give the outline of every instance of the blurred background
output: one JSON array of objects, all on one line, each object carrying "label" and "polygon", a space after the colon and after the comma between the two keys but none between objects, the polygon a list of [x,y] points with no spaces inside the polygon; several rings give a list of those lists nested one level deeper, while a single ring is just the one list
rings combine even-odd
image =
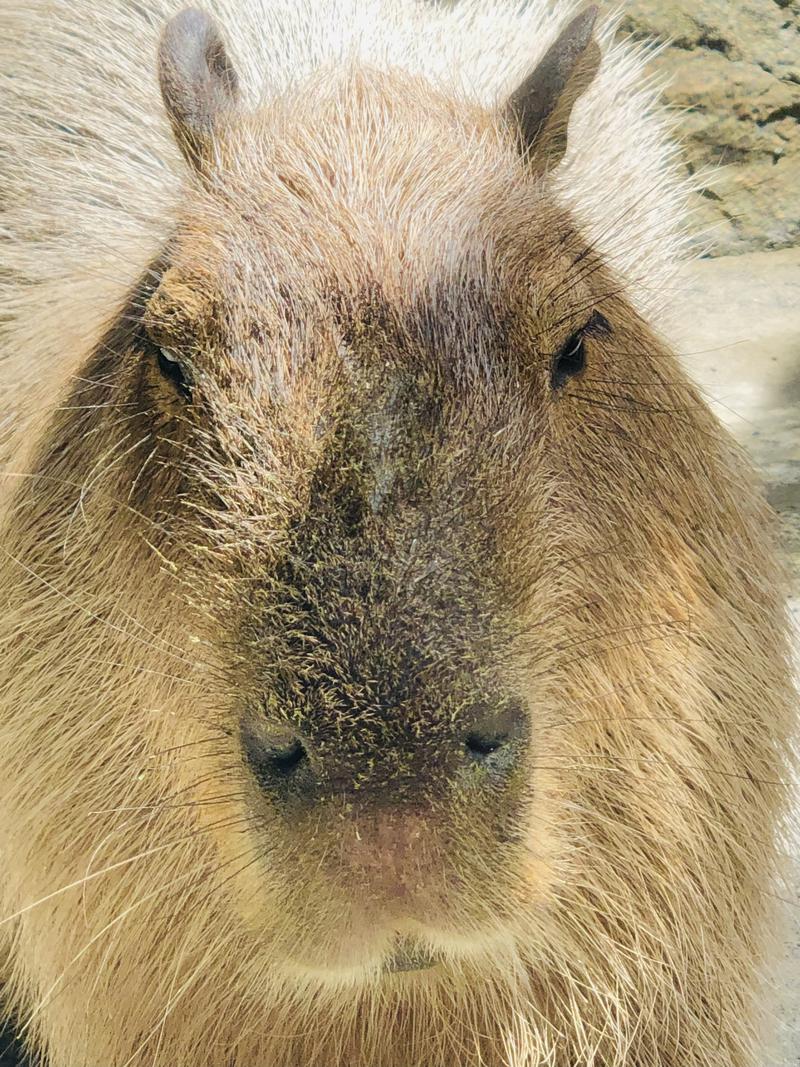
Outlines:
[{"label": "blurred background", "polygon": [[680,128],[684,139],[688,166],[692,172],[723,166],[702,188],[696,202],[696,220],[703,228],[712,226],[716,255],[736,255],[795,247],[800,239],[800,0],[629,0],[616,4],[602,0],[606,10],[622,9],[621,32],[636,39],[654,39],[671,42],[653,64],[653,69],[671,79],[664,98],[681,112]]}]

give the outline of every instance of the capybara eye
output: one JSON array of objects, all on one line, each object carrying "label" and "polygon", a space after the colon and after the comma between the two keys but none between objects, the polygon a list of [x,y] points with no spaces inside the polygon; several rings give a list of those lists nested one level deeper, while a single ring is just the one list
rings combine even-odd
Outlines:
[{"label": "capybara eye", "polygon": [[581,373],[586,365],[586,356],[584,334],[583,329],[572,335],[559,352],[554,357],[551,370],[551,384],[554,389],[562,388],[569,379]]},{"label": "capybara eye", "polygon": [[159,347],[157,351],[157,361],[160,372],[167,379],[174,383],[182,394],[188,398],[190,394],[190,383],[187,375],[180,361],[169,348]]}]

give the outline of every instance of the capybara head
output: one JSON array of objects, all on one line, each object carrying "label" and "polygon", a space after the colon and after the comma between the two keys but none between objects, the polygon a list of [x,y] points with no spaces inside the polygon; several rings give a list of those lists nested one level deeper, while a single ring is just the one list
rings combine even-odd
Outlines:
[{"label": "capybara head", "polygon": [[[174,128],[201,180],[183,209],[170,244],[95,357],[104,367],[113,362],[132,435],[149,437],[158,425],[158,451],[139,445],[124,460],[137,508],[159,526],[161,550],[189,594],[209,669],[202,706],[190,701],[182,712],[219,735],[201,764],[209,781],[234,775],[247,825],[216,829],[224,854],[250,841],[258,856],[236,882],[247,924],[278,965],[329,980],[374,980],[410,951],[419,961],[489,951],[548,877],[546,824],[530,822],[537,786],[529,772],[537,750],[531,725],[551,699],[542,680],[557,639],[569,638],[569,619],[546,624],[541,609],[563,538],[548,423],[582,446],[558,402],[589,359],[599,376],[612,343],[642,350],[658,344],[631,311],[620,308],[615,328],[600,307],[611,285],[566,215],[534,181],[524,184],[513,110],[506,129],[403,78],[355,71],[307,88],[302,100],[251,116],[235,112],[235,77],[208,19],[188,11],[169,26],[162,44],[162,85]],[[188,91],[198,42],[214,59],[201,106]],[[577,19],[563,39],[589,48],[592,16]],[[399,129],[416,129],[416,152],[391,147]],[[203,139],[213,121],[215,159]],[[149,471],[138,475],[146,449]]]},{"label": "capybara head", "polygon": [[[692,1065],[714,1046],[738,1064],[746,1032],[718,1026],[725,1013],[747,1015],[754,930],[770,860],[770,818],[781,791],[773,742],[788,694],[778,576],[763,508],[744,467],[666,346],[586,239],[555,185],[571,111],[598,68],[593,9],[573,20],[512,99],[494,111],[449,98],[409,75],[354,67],[310,78],[298,91],[251,112],[239,101],[238,78],[213,21],[196,11],[177,16],[162,38],[159,75],[168,116],[188,164],[187,189],[168,240],[88,358],[34,458],[39,488],[20,491],[10,515],[9,653],[17,731],[44,742],[13,788],[21,885],[11,889],[12,911],[35,894],[53,897],[23,917],[21,931],[54,974],[91,966],[94,992],[115,1005],[115,1027],[85,1026],[99,1063],[118,1064],[156,1039],[182,1064],[222,1047],[239,1064],[273,1063],[410,1064],[579,1062]],[[724,997],[716,1004],[701,977],[728,967]],[[670,1029],[678,998],[690,1008]],[[672,1060],[657,1046],[668,1030]]]}]

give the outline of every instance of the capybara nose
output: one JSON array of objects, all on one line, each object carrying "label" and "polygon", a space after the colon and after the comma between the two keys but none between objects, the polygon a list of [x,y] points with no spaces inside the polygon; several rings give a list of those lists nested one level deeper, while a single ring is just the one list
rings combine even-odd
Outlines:
[{"label": "capybara nose", "polygon": [[263,789],[273,792],[304,794],[308,795],[314,790],[316,779],[305,744],[299,737],[288,732],[272,733],[249,724],[243,724],[241,733],[244,755],[258,783]]},{"label": "capybara nose", "polygon": [[466,757],[470,762],[484,765],[498,772],[511,770],[518,763],[524,749],[523,743],[527,734],[528,724],[527,717],[519,702],[510,702],[497,709],[480,708],[472,715],[472,721],[463,738],[463,746]]},{"label": "capybara nose", "polygon": [[[312,750],[300,735],[288,730],[273,730],[261,723],[242,723],[241,734],[244,755],[258,784],[277,799],[310,802],[322,795],[333,785],[339,793],[358,782],[361,789],[369,782],[386,785],[393,778],[407,790],[415,781],[424,788],[438,772],[444,771],[445,777],[479,765],[496,778],[508,774],[519,764],[527,731],[527,717],[517,703],[508,703],[495,708],[477,707],[458,728],[439,733],[434,729],[428,739],[410,741],[407,733],[402,740],[395,737],[372,738],[369,747],[360,752],[314,745]],[[370,775],[369,767],[382,769]]]}]

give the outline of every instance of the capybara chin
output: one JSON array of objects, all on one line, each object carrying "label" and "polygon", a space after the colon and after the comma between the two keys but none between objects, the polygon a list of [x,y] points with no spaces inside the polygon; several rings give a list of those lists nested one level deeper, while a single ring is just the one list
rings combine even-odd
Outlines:
[{"label": "capybara chin", "polygon": [[637,52],[616,43],[594,7],[465,0],[451,10],[392,0],[215,0],[207,11],[174,8],[169,0],[31,0],[0,15],[3,224],[0,587],[0,825],[4,1000],[39,1063],[61,1067],[754,1067],[762,1036],[763,975],[795,730],[784,582],[769,511],[747,465],[661,338],[662,314],[681,310],[672,274],[680,255],[684,186]]}]

